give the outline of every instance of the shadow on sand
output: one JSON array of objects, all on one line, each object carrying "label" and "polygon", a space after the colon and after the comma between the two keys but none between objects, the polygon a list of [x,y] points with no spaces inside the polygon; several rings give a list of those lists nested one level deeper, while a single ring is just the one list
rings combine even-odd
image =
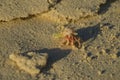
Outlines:
[{"label": "shadow on sand", "polygon": [[111,6],[111,4],[117,1],[118,0],[106,0],[106,2],[105,3],[100,5],[100,10],[99,8],[98,14],[103,14],[107,12]]},{"label": "shadow on sand", "polygon": [[[44,48],[40,50],[32,50],[28,52],[32,52],[31,51],[33,52],[46,53],[48,54],[48,59],[47,66],[44,68],[43,68],[41,72],[45,73],[45,75],[47,71],[51,68],[52,68],[52,64],[61,59],[67,56],[71,51],[71,49],[64,49],[56,48],[50,49]],[[27,53],[26,51],[25,53]]]},{"label": "shadow on sand", "polygon": [[95,39],[100,32],[101,32],[100,28],[100,24],[97,24],[97,25],[90,27],[79,29],[76,31],[78,33],[78,37],[80,37],[84,42],[90,39],[95,40]]},{"label": "shadow on sand", "polygon": [[62,49],[58,48],[50,49],[45,48],[41,50],[38,51],[41,53],[48,53],[49,58],[48,59],[48,63],[51,64],[52,64],[57,61],[67,56],[71,51],[70,49]]}]

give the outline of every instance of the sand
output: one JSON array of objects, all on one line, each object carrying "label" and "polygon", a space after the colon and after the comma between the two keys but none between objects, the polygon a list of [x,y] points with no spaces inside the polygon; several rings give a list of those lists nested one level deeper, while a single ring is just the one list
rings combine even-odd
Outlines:
[{"label": "sand", "polygon": [[26,53],[22,54],[24,53],[20,54],[22,53],[14,53],[9,56],[9,57],[16,65],[17,67],[18,65],[19,69],[24,70],[24,71],[29,73],[30,74],[32,75],[30,76],[35,76],[40,73],[40,71],[45,65],[46,67],[47,62],[48,54],[44,53],[34,52],[28,52]]},{"label": "sand", "polygon": [[[120,78],[120,67],[119,69],[120,63],[120,0],[82,0],[84,1],[78,0],[22,0],[18,1],[16,0],[1,0],[0,7],[0,80],[119,80]],[[18,53],[16,52],[22,53],[29,52],[32,51],[43,53],[48,53],[48,58],[46,66],[40,70],[40,73],[35,76],[30,76],[32,75],[24,70],[19,69],[9,57],[13,53]],[[60,32],[61,27],[65,27],[72,28],[77,32],[79,37],[83,40],[82,48],[78,49],[74,49],[70,46],[64,46],[60,47],[60,40],[55,38],[53,35]]]}]

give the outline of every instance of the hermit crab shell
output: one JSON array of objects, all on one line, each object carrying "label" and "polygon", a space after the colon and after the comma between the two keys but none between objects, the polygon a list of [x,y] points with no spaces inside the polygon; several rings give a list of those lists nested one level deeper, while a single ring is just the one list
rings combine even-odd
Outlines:
[{"label": "hermit crab shell", "polygon": [[63,32],[63,36],[70,35],[77,35],[77,33],[73,31],[73,30],[69,28],[65,28]]}]

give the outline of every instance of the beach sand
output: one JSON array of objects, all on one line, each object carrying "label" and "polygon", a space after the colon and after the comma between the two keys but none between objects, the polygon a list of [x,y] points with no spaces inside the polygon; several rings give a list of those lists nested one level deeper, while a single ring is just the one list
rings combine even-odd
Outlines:
[{"label": "beach sand", "polygon": [[[17,1],[19,0],[0,0],[0,57],[0,80],[119,80],[120,78],[120,67],[119,69],[120,63],[120,0],[23,0]],[[31,51],[43,53],[48,53],[47,65],[41,69],[39,74],[32,76],[27,72],[19,68],[9,57],[13,53],[25,53]],[[55,38],[53,35],[59,33],[62,27],[73,28],[78,34],[79,38],[83,40],[81,49],[74,49],[70,46],[64,46],[60,47],[61,41]]]}]

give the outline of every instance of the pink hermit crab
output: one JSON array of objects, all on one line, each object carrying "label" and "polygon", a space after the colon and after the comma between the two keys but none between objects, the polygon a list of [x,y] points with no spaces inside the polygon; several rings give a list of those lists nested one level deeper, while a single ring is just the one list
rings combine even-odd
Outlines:
[{"label": "pink hermit crab", "polygon": [[65,28],[62,34],[63,36],[62,45],[69,45],[73,47],[81,48],[81,41],[79,37],[77,36],[78,34],[76,32],[69,28]]}]

